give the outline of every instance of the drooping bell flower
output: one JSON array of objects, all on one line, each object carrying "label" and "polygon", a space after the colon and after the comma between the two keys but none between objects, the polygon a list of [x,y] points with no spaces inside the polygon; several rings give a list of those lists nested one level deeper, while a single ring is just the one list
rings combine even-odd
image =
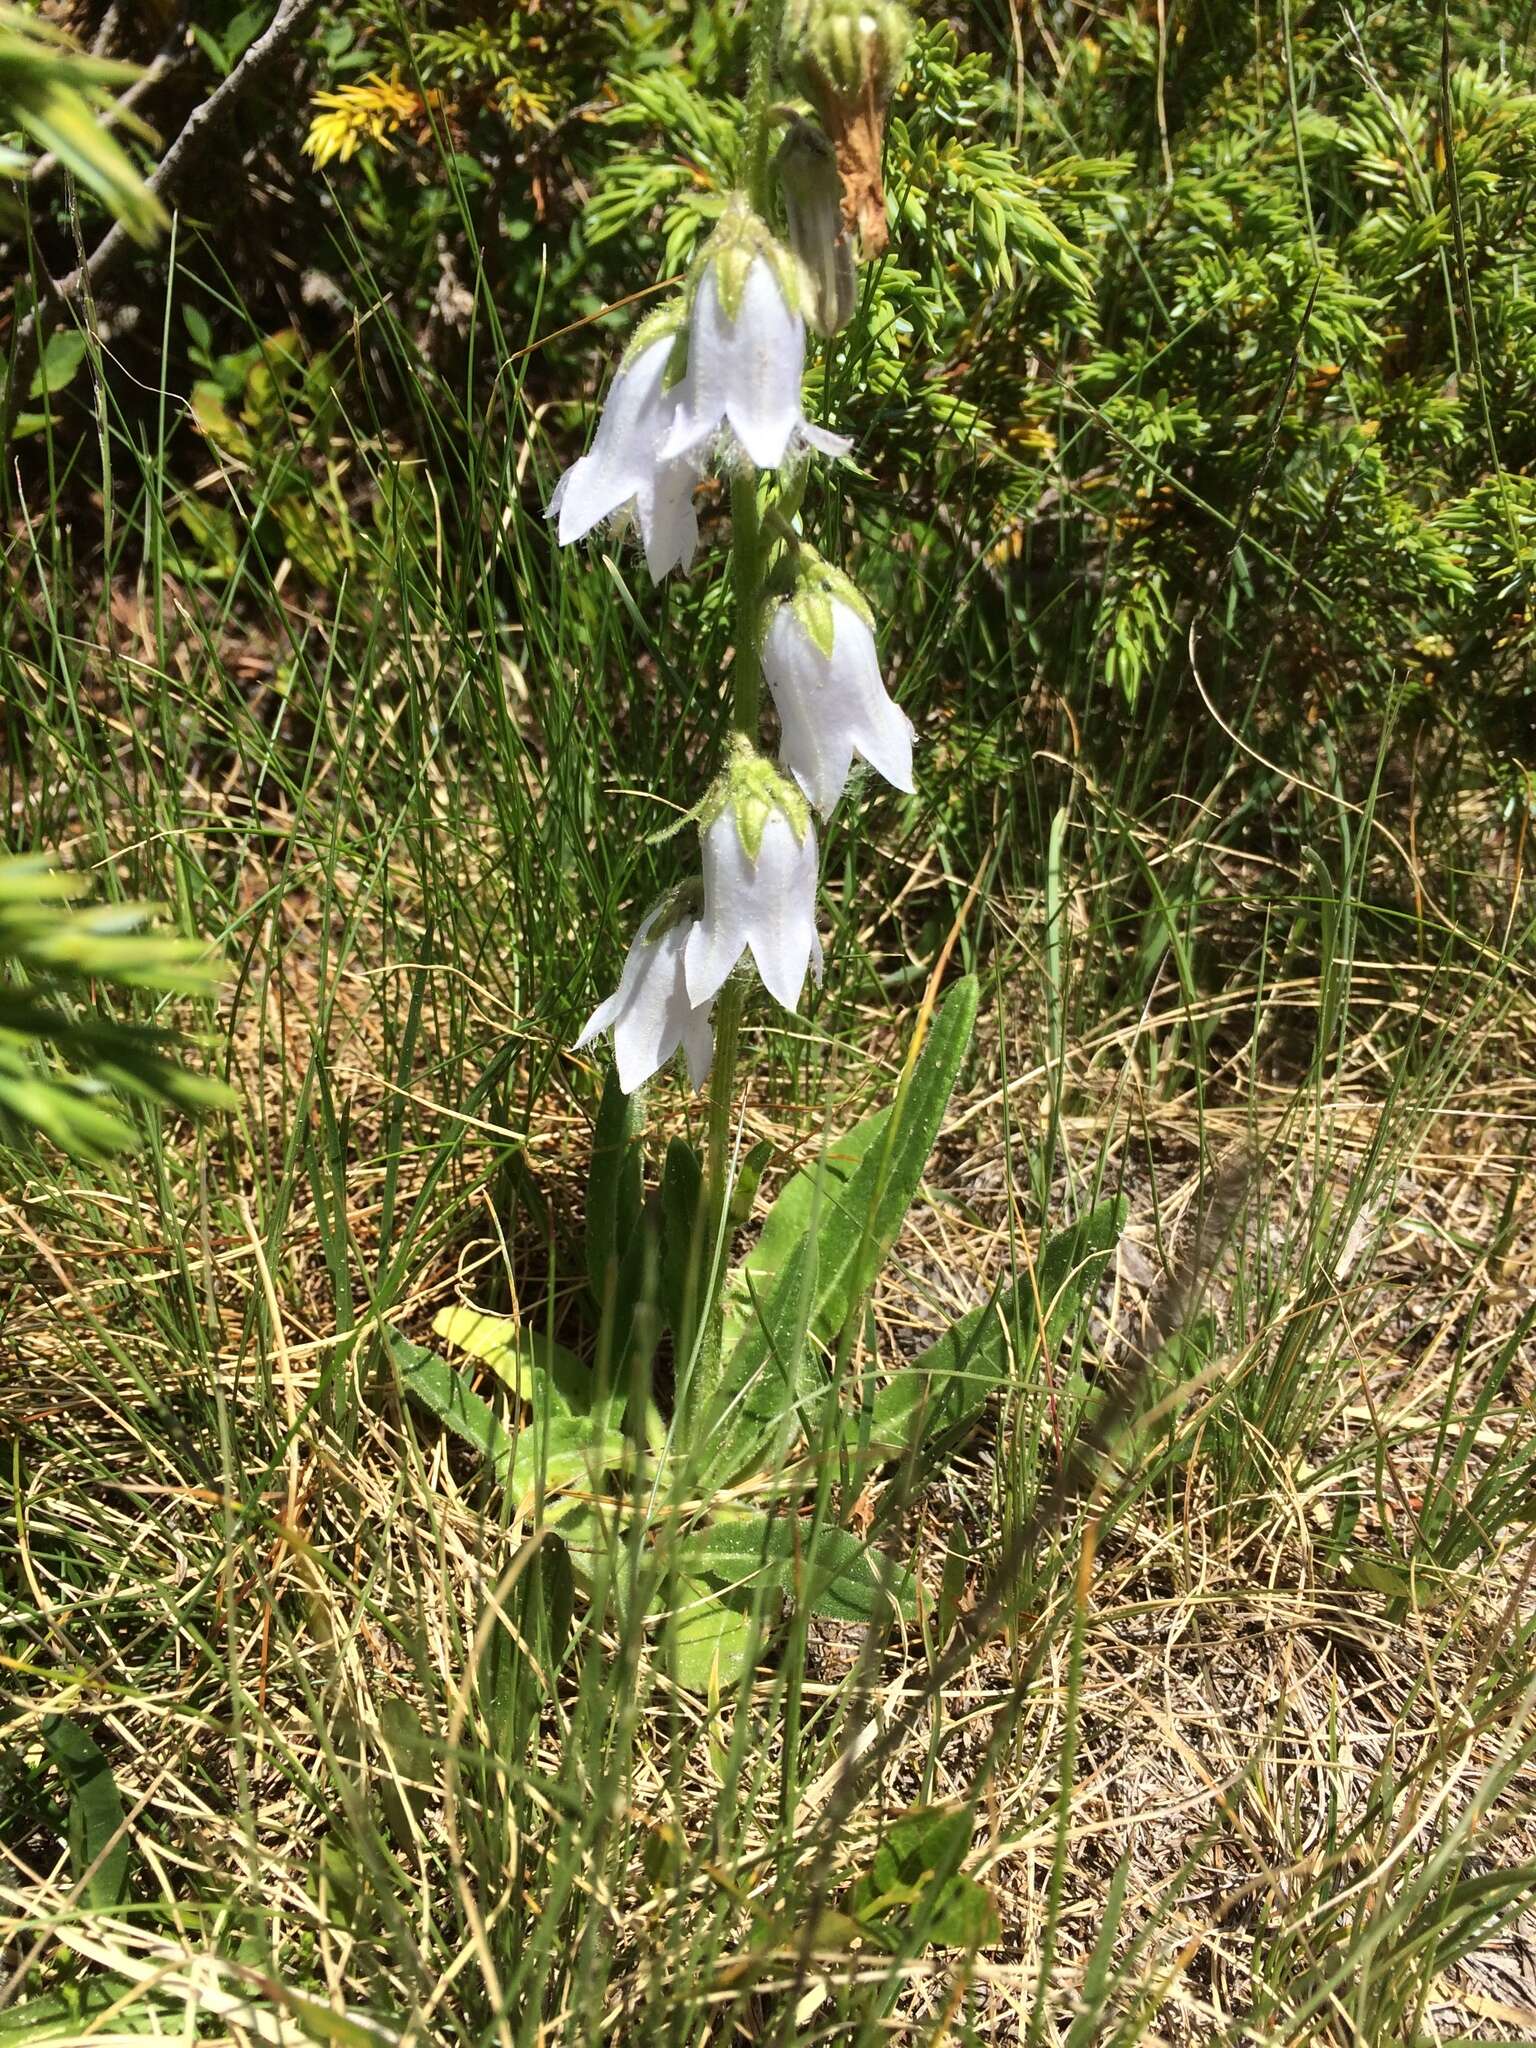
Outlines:
[{"label": "drooping bell flower", "polygon": [[686,368],[678,386],[675,417],[661,451],[663,460],[702,459],[723,431],[747,459],[761,469],[776,469],[805,443],[833,457],[847,452],[850,442],[808,423],[801,410],[807,287],[798,262],[743,201],[732,201],[710,238],[690,280]]},{"label": "drooping bell flower", "polygon": [[856,755],[902,792],[912,792],[912,725],[885,691],[873,634],[873,616],[853,582],[804,547],[797,551],[797,581],[793,595],[769,606],[763,639],[763,669],[782,727],[781,759],[822,817],[828,817],[843,793]]},{"label": "drooping bell flower", "polygon": [[661,309],[638,329],[613,380],[591,448],[561,475],[545,515],[558,521],[557,534],[562,547],[581,538],[606,519],[628,516],[639,526],[650,574],[658,580],[674,567],[689,568],[698,545],[698,525],[692,501],[701,466],[686,453],[670,456],[663,451],[675,425],[680,387],[673,374],[684,310],[680,302]]},{"label": "drooping bell flower", "polygon": [[680,1046],[684,1052],[691,1085],[697,1090],[706,1080],[713,1058],[712,998],[696,1004],[689,997],[683,966],[686,947],[696,928],[697,893],[680,891],[653,907],[642,922],[628,953],[617,990],[593,1011],[574,1047],[579,1051],[604,1032],[611,1032],[620,1087],[626,1095],[634,1092],[668,1064]]},{"label": "drooping bell flower", "polygon": [[809,812],[800,791],[744,739],[737,738],[730,763],[714,785],[699,812],[703,865],[703,909],[687,941],[684,956],[688,998],[695,1005],[710,1002],[748,949],[770,994],[789,1011],[797,1009],[808,965],[820,981],[823,955],[815,925],[817,847]]}]

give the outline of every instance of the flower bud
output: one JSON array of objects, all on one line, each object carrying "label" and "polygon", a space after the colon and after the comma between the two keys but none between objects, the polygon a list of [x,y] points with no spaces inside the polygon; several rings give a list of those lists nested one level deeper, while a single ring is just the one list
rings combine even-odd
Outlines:
[{"label": "flower bud", "polygon": [[835,153],[826,135],[813,123],[795,116],[775,161],[788,223],[790,245],[812,285],[808,316],[818,332],[828,338],[848,323],[854,310],[856,283],[851,238],[841,210],[842,186]]},{"label": "flower bud", "polygon": [[787,54],[833,145],[843,186],[843,213],[850,227],[858,230],[866,256],[881,253],[889,242],[881,169],[885,108],[903,72],[912,31],[910,18],[899,0],[798,0],[787,21]]},{"label": "flower bud", "polygon": [[789,23],[792,51],[813,99],[835,98],[851,109],[868,95],[882,109],[902,77],[912,33],[911,19],[898,0],[802,0]]}]

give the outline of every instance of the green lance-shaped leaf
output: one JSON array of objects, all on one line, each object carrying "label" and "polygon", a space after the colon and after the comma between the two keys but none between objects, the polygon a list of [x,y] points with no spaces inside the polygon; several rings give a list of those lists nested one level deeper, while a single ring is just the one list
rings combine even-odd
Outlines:
[{"label": "green lance-shaped leaf", "polygon": [[691,1346],[710,1250],[704,1239],[705,1219],[701,1202],[702,1170],[697,1152],[684,1139],[674,1138],[667,1149],[662,1178],[662,1233],[660,1277],[663,1316],[674,1337],[677,1354],[684,1357]]},{"label": "green lance-shaped leaf", "polygon": [[523,1512],[541,1495],[576,1489],[597,1491],[603,1474],[623,1464],[628,1449],[623,1438],[593,1417],[556,1414],[546,1419],[537,1417],[513,1437],[490,1406],[475,1391],[467,1379],[432,1352],[410,1342],[398,1332],[390,1332],[389,1351],[405,1393],[490,1464],[494,1478],[509,1491],[516,1509]]},{"label": "green lance-shaped leaf", "polygon": [[510,1471],[514,1452],[513,1441],[493,1409],[477,1394],[467,1378],[431,1351],[391,1331],[387,1347],[404,1392],[489,1464],[498,1480],[504,1482]]},{"label": "green lance-shaped leaf", "polygon": [[131,1847],[125,1823],[125,1810],[111,1769],[96,1742],[76,1723],[62,1716],[49,1716],[40,1727],[49,1758],[64,1780],[68,1796],[67,1838],[72,1873],[85,1903],[94,1910],[121,1905],[127,1893]]},{"label": "green lance-shaped leaf", "polygon": [[831,1385],[807,1338],[830,1345],[877,1274],[914,1198],[974,1029],[978,992],[974,978],[966,977],[952,989],[884,1125],[845,1182],[823,1174],[818,1212],[812,1202],[803,1234],[765,1300],[760,1298],[726,1365],[707,1434],[716,1483],[730,1483],[768,1460],[788,1417],[790,1433],[811,1436]]},{"label": "green lance-shaped leaf", "polygon": [[999,1924],[995,1902],[985,1885],[960,1873],[957,1866],[970,1846],[973,1823],[966,1809],[929,1807],[909,1810],[887,1828],[868,1870],[852,1884],[843,1907],[874,1939],[895,1952],[914,1936],[927,1944],[975,1949],[998,1938]]},{"label": "green lance-shaped leaf", "polygon": [[586,1263],[593,1296],[600,1311],[617,1294],[619,1279],[642,1211],[642,1172],[636,1097],[626,1096],[618,1084],[617,1069],[610,1069],[605,1080],[594,1134],[586,1210]]},{"label": "green lance-shaped leaf", "polygon": [[1040,1358],[1052,1358],[1085,1299],[1097,1288],[1105,1265],[1123,1231],[1127,1211],[1123,1197],[1098,1204],[1087,1216],[1052,1237],[1033,1267],[999,1297],[961,1318],[918,1358],[900,1370],[879,1390],[874,1405],[872,1444],[877,1454],[897,1455],[915,1442],[962,1429],[974,1420],[1012,1360],[1025,1373],[1038,1369]]},{"label": "green lance-shaped leaf", "polygon": [[675,1539],[677,1561],[684,1572],[708,1581],[726,1596],[750,1602],[761,1589],[785,1594],[817,1613],[853,1623],[889,1617],[893,1607],[908,1617],[916,1614],[915,1585],[910,1573],[836,1524],[824,1527],[816,1540],[814,1566],[810,1556],[811,1524],[799,1517],[745,1511],[706,1527],[689,1531]]},{"label": "green lance-shaped leaf", "polygon": [[727,1281],[722,1348],[728,1355],[755,1318],[754,1302],[766,1300],[808,1230],[819,1185],[824,1203],[830,1190],[842,1188],[888,1124],[892,1111],[888,1105],[861,1122],[840,1138],[828,1142],[813,1162],[797,1171],[783,1184],[764,1221],[757,1240]]}]

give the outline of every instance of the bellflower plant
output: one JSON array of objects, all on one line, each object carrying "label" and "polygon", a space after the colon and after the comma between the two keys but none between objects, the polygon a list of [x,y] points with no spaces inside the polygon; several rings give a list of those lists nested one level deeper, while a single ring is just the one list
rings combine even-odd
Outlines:
[{"label": "bellflower plant", "polygon": [[[1011,1356],[1027,1354],[1031,1319],[1094,1286],[1118,1227],[1113,1204],[1091,1213],[1019,1283],[883,1380],[848,1368],[867,1324],[862,1308],[917,1189],[975,1023],[976,982],[962,978],[939,1006],[931,988],[888,1103],[783,1185],[746,1260],[728,1272],[732,1233],[752,1204],[765,1148],[737,1157],[738,1054],[744,1005],[755,982],[790,1013],[823,963],[816,923],[818,840],[812,813],[831,818],[860,759],[901,792],[913,790],[913,729],[882,680],[875,615],[852,581],[808,544],[801,510],[810,451],[837,457],[849,441],[807,421],[801,400],[809,327],[832,347],[854,308],[853,225],[870,247],[868,168],[846,144],[878,133],[832,100],[835,135],[775,100],[776,75],[890,93],[908,36],[896,1],[796,0],[782,48],[783,0],[753,0],[743,182],[698,257],[683,292],[639,328],[620,362],[590,449],[562,476],[548,507],[562,547],[611,519],[638,524],[653,577],[692,564],[700,542],[693,490],[711,465],[728,484],[734,625],[727,757],[685,821],[697,836],[699,869],[643,917],[616,988],[588,1016],[577,1046],[611,1035],[615,1061],[598,1108],[587,1210],[587,1275],[597,1334],[593,1367],[506,1319],[455,1307],[434,1326],[530,1401],[537,1425],[508,1438],[488,1405],[441,1358],[395,1340],[405,1390],[488,1456],[519,1506],[558,1530],[577,1580],[599,1602],[621,1553],[660,1573],[627,1613],[665,1613],[667,1654],[680,1682],[707,1687],[743,1674],[785,1589],[799,1608],[875,1623],[916,1611],[911,1576],[836,1518],[832,1474],[851,1503],[859,1475],[973,1419]],[[647,1199],[640,1127],[641,1091],[681,1050],[693,1087],[710,1086],[704,1155],[674,1136],[657,1186]],[[784,1703],[785,1810],[794,1811],[800,1702],[794,1687]],[[659,1406],[650,1367],[662,1332],[671,1338],[670,1415]],[[776,764],[761,732],[765,680],[781,726]],[[665,1543],[620,1541],[632,1521],[655,1537],[664,1504]],[[775,231],[777,169],[792,247]],[[791,141],[773,157],[772,134],[787,121]],[[815,1497],[813,1516],[784,1512]],[[825,181],[842,177],[840,207]]]}]

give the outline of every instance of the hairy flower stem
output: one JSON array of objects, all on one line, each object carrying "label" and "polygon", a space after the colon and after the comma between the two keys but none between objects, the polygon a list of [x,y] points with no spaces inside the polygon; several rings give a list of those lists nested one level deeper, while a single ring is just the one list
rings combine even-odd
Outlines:
[{"label": "hairy flower stem", "polygon": [[[729,1190],[732,1120],[743,1001],[743,986],[734,978],[721,990],[714,1016],[715,1043],[708,1116],[704,1259],[715,1261],[704,1326],[703,1367],[706,1394],[719,1369],[720,1294],[726,1265],[721,1241]],[[755,472],[745,468],[732,479],[731,571],[735,605],[735,650],[732,672],[732,727],[755,744],[758,731],[761,690],[761,617],[766,549]],[[784,0],[752,0],[744,182],[753,210],[766,219],[771,204],[774,66]]]},{"label": "hairy flower stem", "polygon": [[771,200],[771,149],[774,127],[773,115],[775,58],[784,8],[784,0],[753,0],[749,52],[749,76],[746,118],[745,188],[754,210],[766,219]]}]

